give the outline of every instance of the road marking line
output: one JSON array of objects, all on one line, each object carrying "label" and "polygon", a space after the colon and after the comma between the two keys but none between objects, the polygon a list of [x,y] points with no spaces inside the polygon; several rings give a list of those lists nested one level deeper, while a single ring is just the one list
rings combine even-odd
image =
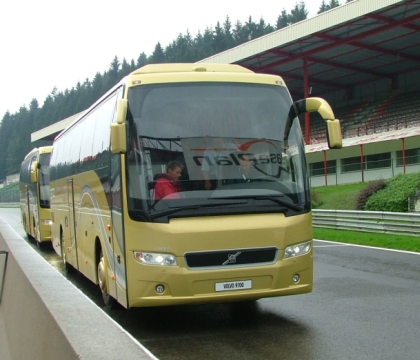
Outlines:
[{"label": "road marking line", "polygon": [[341,243],[327,240],[313,239],[313,241],[325,242],[334,244],[336,245],[332,245],[328,246],[329,245],[313,246],[316,247],[325,247],[344,246],[359,247],[363,248],[379,250],[386,251],[403,253],[407,254],[411,254],[420,256],[420,252],[415,252],[402,250],[392,249],[377,247],[362,245],[345,243]]}]

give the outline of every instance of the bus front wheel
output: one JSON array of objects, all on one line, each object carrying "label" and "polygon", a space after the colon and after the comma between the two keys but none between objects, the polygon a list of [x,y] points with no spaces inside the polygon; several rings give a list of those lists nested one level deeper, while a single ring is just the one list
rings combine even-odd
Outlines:
[{"label": "bus front wheel", "polygon": [[103,253],[101,248],[99,256],[98,269],[98,284],[101,291],[103,300],[107,307],[110,308],[114,308],[115,304],[115,301],[113,297],[107,293],[107,270]]}]

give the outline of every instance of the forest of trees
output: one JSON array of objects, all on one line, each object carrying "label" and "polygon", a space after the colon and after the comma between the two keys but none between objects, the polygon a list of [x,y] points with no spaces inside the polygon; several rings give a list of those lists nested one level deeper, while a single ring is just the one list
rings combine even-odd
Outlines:
[{"label": "forest of trees", "polygon": [[[149,63],[180,62],[194,62],[221,52],[308,18],[308,12],[303,1],[297,3],[289,14],[284,9],[278,17],[276,24],[266,23],[262,18],[256,22],[250,17],[243,23],[239,21],[232,25],[228,16],[222,24],[218,22],[214,28],[206,28],[203,32],[199,32],[193,37],[189,32],[180,35],[164,48],[158,41],[152,54],[148,56],[142,51],[137,60],[128,61],[124,58],[121,62],[116,55],[113,59],[108,70],[102,73],[98,72],[92,80],[87,79],[82,83],[78,82],[73,88],[60,91],[54,88],[40,107],[37,99],[32,99],[28,106],[23,106],[15,113],[5,112],[0,124],[0,181],[8,175],[18,173],[23,159],[32,148],[52,144],[44,141],[30,142],[31,133],[64,119],[87,108],[110,88],[126,75],[138,68]],[[318,14],[341,5],[338,0],[321,1]]]}]

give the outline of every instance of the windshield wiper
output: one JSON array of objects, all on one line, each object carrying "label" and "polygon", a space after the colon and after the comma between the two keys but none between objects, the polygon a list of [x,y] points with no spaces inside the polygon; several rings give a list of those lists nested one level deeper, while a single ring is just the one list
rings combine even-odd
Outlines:
[{"label": "windshield wiper", "polygon": [[256,200],[270,200],[277,203],[278,204],[285,206],[297,212],[299,212],[303,211],[303,207],[278,198],[279,197],[263,196],[254,196],[253,198]]},{"label": "windshield wiper", "polygon": [[159,211],[157,213],[149,215],[150,219],[153,219],[170,215],[181,211],[188,210],[196,210],[204,208],[213,207],[225,206],[238,205],[244,204],[247,202],[245,201],[236,201],[234,202],[231,201],[227,202],[221,202],[209,204],[201,204],[170,208],[170,209]]},{"label": "windshield wiper", "polygon": [[239,196],[224,197],[216,198],[213,199],[244,199],[265,200],[269,200],[274,202],[280,205],[286,206],[289,209],[299,212],[303,211],[303,207],[299,205],[294,204],[284,200],[283,200],[279,198],[285,196],[283,195],[270,196],[268,195],[243,195]]}]

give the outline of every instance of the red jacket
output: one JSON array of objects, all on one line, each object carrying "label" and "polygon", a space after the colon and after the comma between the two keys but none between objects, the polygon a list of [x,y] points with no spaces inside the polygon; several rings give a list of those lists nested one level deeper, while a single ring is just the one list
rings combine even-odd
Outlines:
[{"label": "red jacket", "polygon": [[156,176],[156,183],[154,187],[154,200],[159,200],[169,195],[174,194],[170,197],[173,198],[179,198],[179,195],[177,194],[180,189],[179,188],[179,182],[175,182],[170,179],[168,175],[164,174],[161,174]]}]

